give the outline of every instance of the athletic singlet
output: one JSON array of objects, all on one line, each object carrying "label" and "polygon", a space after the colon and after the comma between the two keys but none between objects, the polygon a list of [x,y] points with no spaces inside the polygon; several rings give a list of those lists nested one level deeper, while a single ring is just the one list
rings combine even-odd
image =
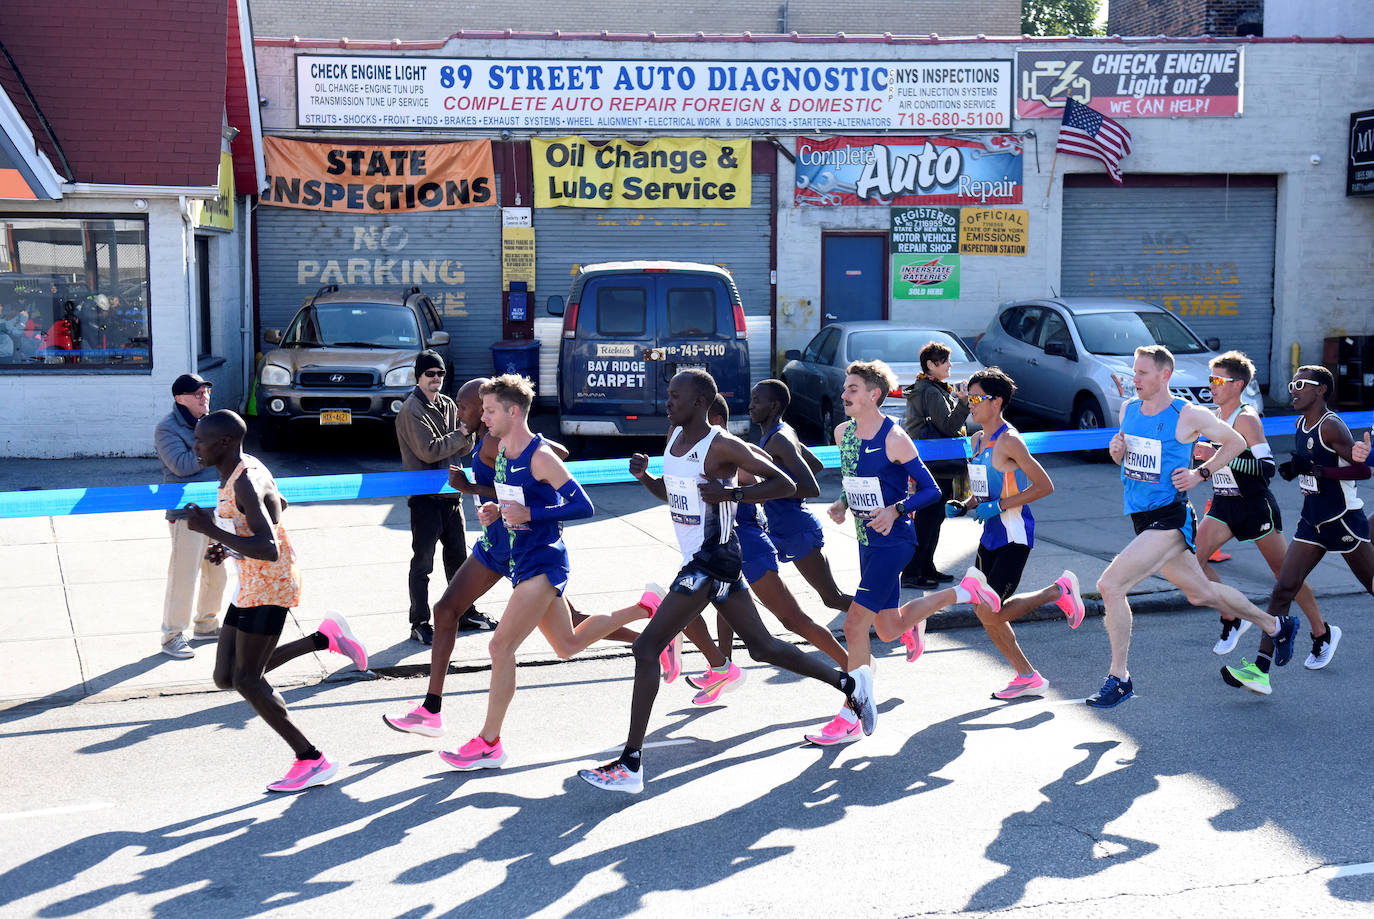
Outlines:
[{"label": "athletic singlet", "polygon": [[[789,531],[794,527],[801,528],[810,526],[810,522],[800,518],[812,516],[805,507],[803,499],[791,497],[763,501],[764,511],[770,527],[779,531]],[[788,426],[784,422],[780,422],[761,439],[760,445],[765,446],[774,435]]]},{"label": "athletic singlet", "polygon": [[[701,548],[728,543],[733,531],[736,509],[735,502],[710,503],[703,500],[698,486],[707,480],[704,471],[704,464],[711,444],[721,429],[713,425],[708,432],[682,456],[675,456],[672,449],[681,435],[682,428],[675,428],[670,435],[663,459],[663,479],[671,517],[684,562],[690,562]],[[718,481],[727,488],[734,487],[737,481],[733,477]]]},{"label": "athletic singlet", "polygon": [[[1263,494],[1269,485],[1262,475],[1239,471],[1233,467],[1237,460],[1248,460],[1254,463],[1256,459],[1252,450],[1248,445],[1231,464],[1213,473],[1210,479],[1215,497],[1252,497]],[[1248,407],[1242,403],[1225,421],[1229,425],[1233,427],[1236,420]],[[1211,444],[1214,448],[1219,445]]]},{"label": "athletic singlet", "polygon": [[[503,564],[508,562],[510,543],[502,518],[498,516],[493,523],[482,528],[482,535],[479,540],[484,549]],[[472,474],[474,483],[479,486],[494,487],[495,481],[495,468],[486,464],[481,457],[482,444],[488,434],[484,433],[479,439],[473,450],[472,457]]]},{"label": "athletic singlet", "polygon": [[[563,501],[553,486],[536,478],[530,468],[533,455],[544,442],[541,435],[535,434],[520,455],[512,459],[507,457],[504,442],[500,448],[496,463],[494,484],[499,502],[520,504],[524,506],[555,506]],[[509,538],[511,571],[515,572],[522,567],[525,557],[541,549],[561,544],[561,521],[531,521],[520,526],[506,528]]]},{"label": "athletic singlet", "polygon": [[[1322,478],[1309,475],[1299,475],[1298,481],[1304,500],[1301,516],[1310,524],[1318,526],[1343,516],[1347,511],[1362,509],[1363,503],[1356,493],[1356,482]],[[1320,428],[1328,417],[1340,418],[1328,409],[1311,429],[1304,426],[1302,416],[1297,419],[1294,448],[1295,456],[1310,460],[1314,466],[1333,467],[1352,465],[1328,447],[1321,438]]]},{"label": "athletic singlet", "polygon": [[1126,441],[1126,453],[1122,461],[1123,497],[1124,511],[1127,515],[1164,507],[1183,499],[1171,482],[1174,469],[1192,467],[1193,440],[1183,444],[1176,439],[1177,423],[1185,401],[1176,396],[1164,410],[1153,416],[1143,415],[1141,399],[1135,397],[1126,404],[1121,429]]},{"label": "athletic singlet", "polygon": [[[233,602],[236,607],[245,608],[268,605],[290,608],[298,605],[301,591],[301,576],[296,564],[296,556],[284,526],[279,520],[273,527],[278,549],[278,559],[273,561],[245,557],[237,560],[238,586]],[[263,494],[266,484],[273,481],[271,474],[257,458],[243,453],[240,462],[225,483],[219,487],[217,495],[217,515],[232,523],[234,533],[242,538],[253,535],[243,511],[239,509],[233,492],[238,478],[246,472]]]},{"label": "athletic singlet", "polygon": [[861,545],[873,546],[915,542],[914,527],[910,515],[899,515],[886,536],[867,526],[867,521],[884,508],[893,505],[908,493],[908,474],[902,466],[889,460],[886,454],[885,441],[894,424],[891,418],[885,416],[873,439],[862,439],[858,436],[855,421],[851,420],[846,427],[840,443],[841,472],[845,498],[854,517],[857,537]]},{"label": "athletic singlet", "polygon": [[[994,467],[992,460],[995,442],[1004,432],[1015,434],[1016,430],[1005,423],[990,436],[983,439],[968,466],[968,472],[972,494],[985,501],[993,501],[1023,492],[1029,488],[1029,479],[1020,468],[1008,472],[1001,472]],[[1028,504],[1001,513],[985,521],[980,543],[991,550],[1013,543],[1033,547],[1034,520]]]}]

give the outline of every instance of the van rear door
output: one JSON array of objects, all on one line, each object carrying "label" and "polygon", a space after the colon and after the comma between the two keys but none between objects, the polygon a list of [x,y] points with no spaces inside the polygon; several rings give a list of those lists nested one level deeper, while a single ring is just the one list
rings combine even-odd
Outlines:
[{"label": "van rear door", "polygon": [[659,375],[653,365],[646,364],[645,350],[653,347],[657,311],[653,275],[638,273],[588,277],[578,297],[575,338],[564,339],[563,372],[559,375],[563,414],[612,415],[631,422],[655,414],[659,400]]},{"label": "van rear door", "polygon": [[747,343],[742,336],[742,314],[725,279],[717,275],[673,272],[656,275],[661,293],[658,299],[662,312],[659,325],[664,356],[661,379],[670,379],[674,373],[691,368],[704,369],[712,375],[731,410],[732,420],[743,418],[748,405],[749,383]]}]

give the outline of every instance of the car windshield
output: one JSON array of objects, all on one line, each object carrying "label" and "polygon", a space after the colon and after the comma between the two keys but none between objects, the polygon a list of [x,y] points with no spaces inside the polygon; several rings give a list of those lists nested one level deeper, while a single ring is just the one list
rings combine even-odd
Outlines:
[{"label": "car windshield", "polygon": [[407,307],[389,304],[355,303],[311,305],[300,312],[284,336],[283,346],[388,348],[413,349],[420,346],[419,330],[414,314]]},{"label": "car windshield", "polygon": [[938,330],[893,328],[858,331],[849,334],[846,347],[848,360],[882,360],[887,363],[918,363],[921,349],[932,341],[946,345],[950,349],[952,363],[969,362],[975,360],[953,333]]},{"label": "car windshield", "polygon": [[1075,319],[1079,334],[1087,351],[1094,354],[1120,356],[1132,355],[1137,347],[1162,344],[1175,354],[1193,354],[1206,352],[1206,346],[1185,326],[1169,312],[1142,311],[1138,312],[1114,311],[1109,312],[1078,314]]}]

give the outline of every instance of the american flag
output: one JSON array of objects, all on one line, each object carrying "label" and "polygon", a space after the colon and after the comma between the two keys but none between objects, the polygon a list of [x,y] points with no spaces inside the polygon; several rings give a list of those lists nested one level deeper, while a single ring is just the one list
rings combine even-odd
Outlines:
[{"label": "american flag", "polygon": [[1121,158],[1131,153],[1131,139],[1129,131],[1121,124],[1101,114],[1090,107],[1070,98],[1066,102],[1056,151],[1097,159],[1105,165],[1108,173],[1117,184],[1122,184],[1122,174],[1119,164]]}]

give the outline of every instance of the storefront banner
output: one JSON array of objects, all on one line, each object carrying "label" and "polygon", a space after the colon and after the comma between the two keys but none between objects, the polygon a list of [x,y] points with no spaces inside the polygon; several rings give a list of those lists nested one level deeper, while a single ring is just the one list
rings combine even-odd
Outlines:
[{"label": "storefront banner", "polygon": [[995,205],[1018,204],[1022,201],[1023,146],[1019,136],[998,134],[967,137],[840,137],[818,140],[804,137],[797,140],[794,201],[795,205]]},{"label": "storefront banner", "polygon": [[965,208],[961,210],[959,226],[959,253],[964,255],[1026,256],[1028,244],[1028,211],[1023,209],[977,208]]},{"label": "storefront banner", "polygon": [[263,137],[268,182],[259,199],[264,205],[347,213],[420,212],[496,205],[495,181],[490,141],[480,141],[404,146],[307,142],[277,137]]},{"label": "storefront banner", "polygon": [[1350,128],[1346,196],[1374,196],[1374,109],[1352,113],[1350,117]]},{"label": "storefront banner", "polygon": [[915,207],[911,208],[891,208],[890,250],[895,254],[952,253],[959,250],[960,209],[955,207]]},{"label": "storefront banner", "polygon": [[531,139],[535,207],[630,208],[748,208],[751,204],[752,143],[748,141],[721,141],[704,138],[662,138],[639,144],[616,138],[598,146],[580,137],[563,137],[547,140]]},{"label": "storefront banner", "polygon": [[1109,117],[1230,117],[1242,113],[1243,79],[1243,48],[1138,48],[1104,51],[1069,49],[1054,51],[1018,51],[1016,56],[1017,78],[1016,116],[1020,118],[1062,118],[1065,101],[1069,96]]},{"label": "storefront banner", "polygon": [[1010,130],[1013,62],[1006,60],[876,61],[865,60],[739,61],[512,59],[301,55],[296,58],[297,118],[298,127],[336,127],[531,130],[777,131]]},{"label": "storefront banner", "polygon": [[957,254],[898,254],[893,256],[892,296],[896,299],[958,299],[960,287],[960,266],[961,256]]}]

